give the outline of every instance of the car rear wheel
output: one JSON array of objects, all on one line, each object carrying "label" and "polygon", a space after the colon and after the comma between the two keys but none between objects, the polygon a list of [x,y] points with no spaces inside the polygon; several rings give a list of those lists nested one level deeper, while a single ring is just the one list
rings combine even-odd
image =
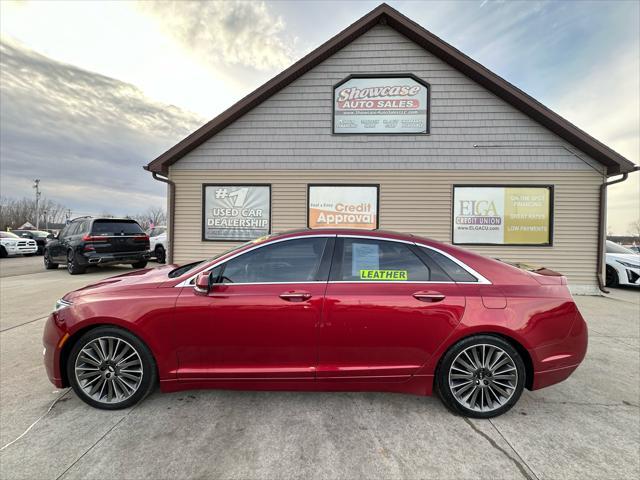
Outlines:
[{"label": "car rear wheel", "polygon": [[147,261],[142,261],[140,262],[132,263],[132,267],[135,268],[145,268],[147,264]]},{"label": "car rear wheel", "polygon": [[166,253],[164,248],[160,245],[157,245],[155,249],[155,256],[158,263],[164,264],[166,260]]},{"label": "car rear wheel", "polygon": [[51,261],[48,250],[44,250],[43,256],[43,260],[45,268],[46,269],[56,269],[58,268],[58,264]]},{"label": "car rear wheel", "polygon": [[78,274],[82,274],[86,272],[86,267],[79,264],[76,253],[70,250],[67,255],[67,269],[69,273],[73,275]]},{"label": "car rear wheel", "polygon": [[67,366],[67,373],[72,387],[78,396],[86,403],[97,408],[111,410],[127,408],[141,401],[153,390],[157,377],[155,361],[149,349],[139,338],[127,331],[114,327],[100,327],[88,332],[79,339],[71,350]]},{"label": "car rear wheel", "polygon": [[437,373],[437,387],[443,401],[450,409],[467,417],[480,418],[491,418],[507,412],[518,401],[525,384],[525,365],[519,353],[506,340],[488,335],[478,335],[463,340],[454,345],[444,356]]},{"label": "car rear wheel", "polygon": [[619,286],[619,277],[617,271],[612,267],[607,265],[606,270],[606,286],[611,287],[615,287]]}]

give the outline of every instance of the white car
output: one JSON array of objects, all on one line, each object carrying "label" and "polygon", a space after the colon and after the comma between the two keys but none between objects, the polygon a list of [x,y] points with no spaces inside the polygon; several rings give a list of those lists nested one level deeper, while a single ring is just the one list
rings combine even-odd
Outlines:
[{"label": "white car", "polygon": [[6,258],[7,256],[20,255],[34,255],[38,249],[37,244],[35,240],[20,237],[10,232],[0,231],[0,258]]},{"label": "white car", "polygon": [[611,241],[606,241],[606,286],[615,287],[619,285],[636,286],[640,286],[640,254],[619,245]]},{"label": "white car", "polygon": [[147,234],[148,234],[150,241],[150,248],[151,256],[156,258],[159,263],[165,263],[166,259],[167,241],[166,226],[157,226],[148,230]]}]

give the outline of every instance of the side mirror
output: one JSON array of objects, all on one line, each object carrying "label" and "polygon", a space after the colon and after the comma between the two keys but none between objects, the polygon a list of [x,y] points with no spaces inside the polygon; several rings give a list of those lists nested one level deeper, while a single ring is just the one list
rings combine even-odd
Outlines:
[{"label": "side mirror", "polygon": [[211,287],[210,282],[210,272],[207,271],[199,273],[196,279],[194,287],[194,292],[199,295],[207,295],[209,292]]}]

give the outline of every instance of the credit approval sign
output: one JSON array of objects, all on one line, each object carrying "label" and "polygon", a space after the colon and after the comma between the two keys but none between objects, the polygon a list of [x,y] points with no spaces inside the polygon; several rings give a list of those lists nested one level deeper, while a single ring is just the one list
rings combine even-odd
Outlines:
[{"label": "credit approval sign", "polygon": [[428,85],[410,76],[395,76],[391,77],[381,76],[379,77],[356,77],[348,79],[334,88],[334,122],[333,129],[334,133],[349,133],[364,134],[387,133],[428,133]]},{"label": "credit approval sign", "polygon": [[547,186],[457,186],[454,188],[453,229],[453,243],[458,244],[530,245],[551,245],[552,211],[552,188]]},{"label": "credit approval sign", "polygon": [[376,229],[378,222],[378,185],[351,186],[345,185],[310,185],[308,193],[308,226],[313,229],[324,228],[341,228]]}]

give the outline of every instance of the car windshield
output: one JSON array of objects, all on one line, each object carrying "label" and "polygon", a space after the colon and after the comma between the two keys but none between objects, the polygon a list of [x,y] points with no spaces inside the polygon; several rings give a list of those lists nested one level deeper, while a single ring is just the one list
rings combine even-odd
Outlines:
[{"label": "car windshield", "polygon": [[45,238],[52,234],[48,233],[50,232],[42,231],[31,231],[31,232],[34,236],[35,237],[41,238]]},{"label": "car windshield", "polygon": [[92,227],[91,234],[97,236],[131,235],[142,234],[144,233],[138,223],[133,220],[95,220]]},{"label": "car windshield", "polygon": [[168,274],[169,278],[176,278],[201,265],[215,260],[234,251],[239,250],[249,245],[254,244],[260,243],[265,240],[272,237],[270,235],[265,237],[261,237],[241,244],[224,251],[214,256],[207,259],[198,261],[183,265],[173,270]]},{"label": "car windshield", "polygon": [[13,233],[9,232],[1,231],[0,234],[0,238],[21,238],[19,237]]},{"label": "car windshield", "polygon": [[615,243],[611,241],[607,241],[606,244],[606,252],[608,253],[621,254],[635,254],[637,253],[633,251]]}]

